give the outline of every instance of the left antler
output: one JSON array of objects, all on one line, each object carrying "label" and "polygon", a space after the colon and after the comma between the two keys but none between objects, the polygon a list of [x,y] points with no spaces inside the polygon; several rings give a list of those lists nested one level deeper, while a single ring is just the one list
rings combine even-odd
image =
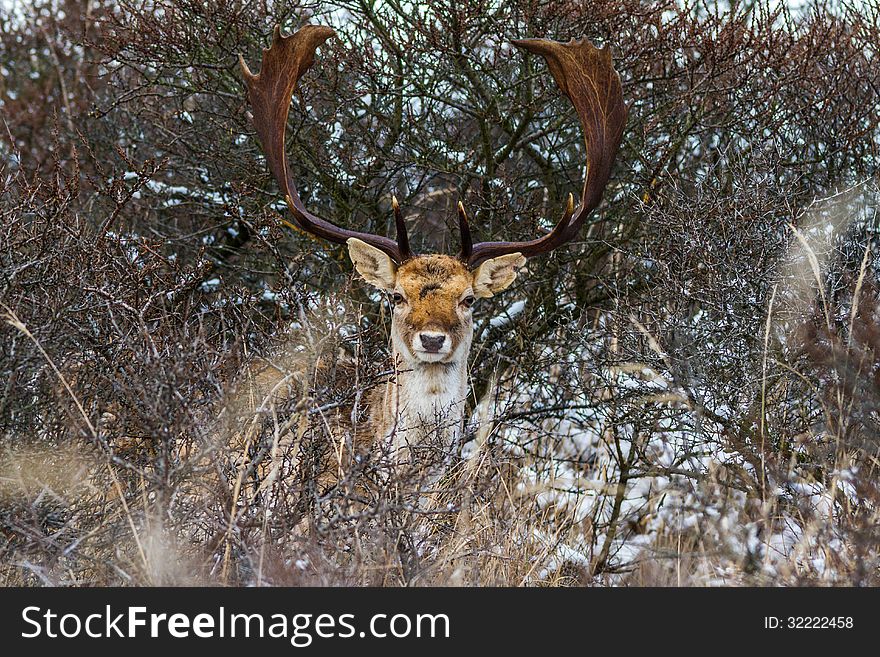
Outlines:
[{"label": "left antler", "polygon": [[285,131],[291,96],[299,80],[313,63],[316,49],[336,32],[325,26],[306,25],[293,35],[282,37],[280,27],[276,25],[271,47],[263,52],[263,59],[259,74],[253,75],[240,55],[240,66],[248,88],[248,95],[253,111],[253,122],[263,147],[269,168],[281,189],[298,226],[306,232],[332,242],[343,243],[352,238],[357,238],[381,250],[399,264],[412,257],[402,217],[395,200],[393,204],[397,231],[397,242],[382,236],[344,229],[309,212],[302,203],[289,170],[285,148]]},{"label": "left antler", "polygon": [[462,233],[462,249],[460,257],[473,268],[486,260],[506,254],[520,252],[523,256],[530,257],[549,252],[574,238],[589,215],[599,204],[611,173],[611,169],[620,144],[628,110],[623,102],[620,78],[612,65],[610,48],[597,49],[585,39],[563,43],[542,39],[525,39],[512,42],[517,46],[544,57],[557,84],[574,105],[585,135],[587,151],[587,172],[580,203],[575,211],[571,194],[562,219],[551,232],[541,238],[524,242],[484,242],[472,245],[468,222],[463,206],[459,204],[460,225]]}]

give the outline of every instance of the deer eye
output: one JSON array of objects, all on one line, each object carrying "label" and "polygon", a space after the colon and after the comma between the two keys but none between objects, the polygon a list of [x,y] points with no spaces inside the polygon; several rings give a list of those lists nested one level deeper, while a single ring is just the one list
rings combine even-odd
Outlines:
[{"label": "deer eye", "polygon": [[473,295],[469,295],[463,299],[461,303],[464,307],[468,308],[472,307],[476,300],[476,299]]},{"label": "deer eye", "polygon": [[392,296],[392,303],[396,305],[406,302],[402,294],[394,292]]}]

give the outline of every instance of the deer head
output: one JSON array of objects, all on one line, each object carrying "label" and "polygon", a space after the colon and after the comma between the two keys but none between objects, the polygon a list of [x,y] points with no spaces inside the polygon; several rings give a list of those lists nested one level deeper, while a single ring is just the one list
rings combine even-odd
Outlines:
[{"label": "deer head", "polygon": [[349,253],[356,269],[368,283],[391,294],[393,304],[392,337],[395,352],[408,364],[460,362],[467,357],[472,337],[472,308],[477,298],[489,297],[509,286],[516,279],[516,270],[526,262],[519,252],[487,260],[472,272],[461,259],[444,255],[429,255],[410,258],[398,266],[386,253],[355,238],[349,238],[348,243]]},{"label": "deer head", "polygon": [[397,234],[396,239],[344,229],[309,212],[300,199],[288,167],[285,149],[285,128],[292,93],[303,74],[312,65],[316,48],[336,33],[328,27],[307,25],[292,35],[282,37],[279,26],[275,27],[272,46],[264,52],[260,73],[254,76],[240,57],[256,129],[272,173],[281,188],[297,226],[304,231],[329,242],[346,243],[355,268],[368,283],[391,294],[394,302],[392,333],[395,353],[412,365],[459,362],[465,361],[472,338],[471,309],[476,298],[489,297],[509,287],[528,258],[546,253],[573,239],[588,216],[599,205],[620,143],[627,112],[622,100],[621,85],[607,48],[597,49],[586,40],[563,43],[540,39],[515,40],[514,45],[544,57],[557,84],[574,105],[585,134],[587,150],[587,173],[580,201],[576,209],[571,194],[562,217],[553,230],[539,238],[524,242],[472,242],[467,214],[461,202],[458,206],[462,246],[459,255],[416,255],[411,251],[404,221],[395,198],[392,203]]}]

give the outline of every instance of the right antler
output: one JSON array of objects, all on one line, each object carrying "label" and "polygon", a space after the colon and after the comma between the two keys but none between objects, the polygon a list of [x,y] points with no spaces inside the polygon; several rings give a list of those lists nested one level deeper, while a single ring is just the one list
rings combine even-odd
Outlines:
[{"label": "right antler", "polygon": [[584,132],[587,150],[587,172],[580,203],[576,212],[571,194],[562,219],[551,232],[540,238],[525,242],[484,242],[473,245],[464,208],[459,204],[460,225],[462,234],[462,250],[459,257],[473,267],[491,258],[518,252],[527,258],[552,251],[575,237],[585,220],[599,204],[620,144],[628,110],[623,102],[620,78],[612,65],[610,48],[598,49],[585,39],[564,43],[543,39],[525,39],[513,41],[515,45],[544,57],[557,84],[574,105]]},{"label": "right antler", "polygon": [[272,46],[268,50],[264,49],[260,73],[253,75],[240,55],[239,63],[248,88],[248,97],[253,109],[253,122],[263,147],[269,168],[282,191],[298,226],[306,232],[335,243],[344,243],[351,238],[357,238],[381,250],[399,264],[412,257],[403,220],[396,201],[393,202],[397,236],[396,242],[386,237],[344,229],[309,212],[302,203],[289,170],[285,147],[285,131],[291,97],[299,80],[312,64],[317,47],[336,34],[330,27],[306,25],[291,36],[281,36],[280,26],[275,25]]}]

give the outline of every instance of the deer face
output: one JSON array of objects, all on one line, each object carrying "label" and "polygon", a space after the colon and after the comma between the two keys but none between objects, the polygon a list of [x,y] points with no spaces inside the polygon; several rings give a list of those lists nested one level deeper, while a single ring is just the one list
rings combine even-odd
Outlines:
[{"label": "deer face", "polygon": [[368,283],[391,294],[394,305],[392,324],[392,340],[395,351],[409,364],[461,362],[468,354],[473,335],[472,308],[477,298],[489,297],[506,288],[515,280],[518,270],[526,261],[520,253],[509,254],[488,260],[472,272],[459,258],[443,255],[429,255],[414,257],[398,266],[382,251],[352,237],[348,241],[349,253],[357,271]]}]

